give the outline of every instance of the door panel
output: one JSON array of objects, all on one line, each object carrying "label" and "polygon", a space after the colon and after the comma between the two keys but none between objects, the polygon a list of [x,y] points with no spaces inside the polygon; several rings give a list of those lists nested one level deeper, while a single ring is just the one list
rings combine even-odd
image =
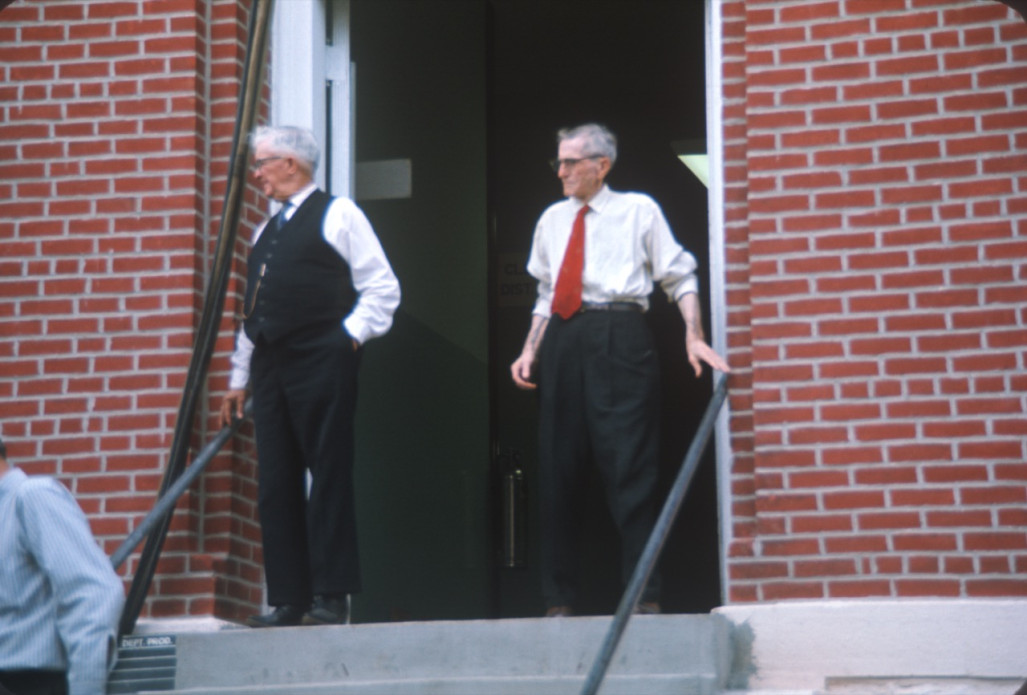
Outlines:
[{"label": "door panel", "polygon": [[402,619],[480,618],[488,614],[491,566],[488,515],[489,432],[487,355],[485,87],[484,3],[424,0],[352,0],[351,52],[355,63],[357,191],[362,189],[360,174],[367,163],[400,160],[410,164],[410,196],[357,201],[374,226],[402,284],[403,299],[391,334],[366,346],[357,427],[357,492],[365,588],[354,600],[354,619],[361,622]]},{"label": "door panel", "polygon": [[[400,161],[411,171],[409,197],[358,200],[375,227],[402,283],[403,301],[391,334],[366,346],[357,427],[357,492],[366,589],[353,600],[356,621],[534,616],[541,614],[535,396],[515,389],[508,373],[527,332],[535,289],[523,271],[536,218],[561,192],[547,160],[555,155],[555,129],[589,120],[605,122],[620,136],[621,156],[609,180],[614,189],[647,191],[661,204],[678,238],[700,260],[702,288],[707,288],[706,191],[678,160],[671,142],[704,139],[703,2],[662,0],[527,2],[523,0],[351,0],[351,51],[355,65],[357,190],[362,163]],[[664,554],[665,609],[705,612],[719,603],[716,491],[712,451],[704,460]],[[648,318],[658,341],[665,386],[661,478],[668,489],[711,392],[709,375],[695,381],[683,356],[683,326],[674,306],[658,295]],[[580,613],[613,613],[621,591],[616,537],[597,478],[590,481],[581,564],[585,578]],[[510,526],[504,481],[517,470],[524,477]],[[504,553],[511,528],[517,528],[515,562]]]}]

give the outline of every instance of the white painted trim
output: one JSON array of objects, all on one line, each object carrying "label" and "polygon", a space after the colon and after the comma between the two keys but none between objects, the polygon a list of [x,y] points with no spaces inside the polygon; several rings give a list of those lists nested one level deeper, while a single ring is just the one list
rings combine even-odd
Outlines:
[{"label": "white painted trim", "polygon": [[[710,183],[708,188],[710,288],[712,347],[721,355],[727,356],[726,256],[724,230],[724,202],[723,125],[722,25],[721,0],[705,0],[707,144]],[[715,426],[718,507],[720,528],[719,537],[721,589],[721,603],[728,603],[729,576],[727,569],[727,558],[732,539],[731,443],[729,425],[730,405],[727,401],[721,411]]]},{"label": "white painted trim", "polygon": [[326,144],[326,151],[331,151],[331,194],[353,198],[355,189],[355,121],[354,114],[355,92],[355,68],[351,62],[350,37],[350,0],[328,0],[333,3],[331,15],[332,19],[332,43],[326,49],[326,79],[332,83],[331,99],[332,141]]},{"label": "white painted trim", "polygon": [[[276,125],[294,125],[308,128],[313,131],[321,149],[325,152],[326,128],[326,84],[325,15],[324,0],[289,0],[275,4],[271,40],[271,124]],[[319,166],[314,178],[318,185],[323,187],[325,183],[324,167]]]},{"label": "white painted trim", "polygon": [[156,618],[140,618],[131,634],[135,636],[148,635],[177,635],[184,634],[218,632],[224,630],[235,630],[241,628],[240,624],[209,616],[188,616],[184,617]]}]

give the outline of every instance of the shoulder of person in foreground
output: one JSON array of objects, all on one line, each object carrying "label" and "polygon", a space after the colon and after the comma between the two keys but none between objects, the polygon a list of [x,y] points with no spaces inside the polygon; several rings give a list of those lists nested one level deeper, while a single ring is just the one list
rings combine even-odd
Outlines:
[{"label": "shoulder of person in foreground", "polygon": [[28,476],[18,490],[19,515],[28,541],[41,566],[57,584],[63,581],[86,581],[108,587],[108,593],[123,594],[123,585],[93,535],[88,519],[68,489],[56,479],[46,476]]}]

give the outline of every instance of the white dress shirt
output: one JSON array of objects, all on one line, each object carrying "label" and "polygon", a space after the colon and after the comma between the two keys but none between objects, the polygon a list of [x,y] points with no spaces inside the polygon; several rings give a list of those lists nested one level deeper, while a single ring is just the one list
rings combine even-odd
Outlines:
[{"label": "white dress shirt", "polygon": [[[348,198],[338,197],[333,200],[327,210],[322,227],[323,237],[349,265],[357,300],[351,312],[342,322],[347,333],[360,344],[388,332],[401,296],[399,283],[369,222],[361,210]],[[236,347],[231,359],[232,368],[229,389],[242,389],[248,385],[250,362],[254,345],[243,328],[237,332]],[[312,184],[289,198],[286,214],[287,220],[317,187]],[[256,242],[270,220],[255,231],[252,243]]]},{"label": "white dress shirt", "polygon": [[[583,302],[633,301],[647,309],[654,282],[658,282],[669,297],[676,301],[689,292],[697,292],[696,261],[675,239],[657,203],[646,194],[614,191],[605,186],[587,203],[591,209],[585,216],[585,244],[582,283]],[[554,288],[575,218],[583,203],[573,197],[554,204],[544,211],[537,224],[527,270],[538,282],[538,298],[532,313],[546,317],[550,315]]]}]

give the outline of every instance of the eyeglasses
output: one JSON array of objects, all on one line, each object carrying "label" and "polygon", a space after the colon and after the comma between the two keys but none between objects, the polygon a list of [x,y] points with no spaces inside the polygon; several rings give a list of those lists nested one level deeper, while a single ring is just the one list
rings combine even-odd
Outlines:
[{"label": "eyeglasses", "polygon": [[251,166],[252,171],[256,171],[264,167],[268,163],[275,160],[283,159],[283,156],[272,156],[254,160]]},{"label": "eyeglasses", "polygon": [[548,161],[554,172],[559,172],[561,166],[566,166],[570,168],[575,166],[582,161],[601,158],[605,155],[587,155],[580,158],[552,159]]}]

